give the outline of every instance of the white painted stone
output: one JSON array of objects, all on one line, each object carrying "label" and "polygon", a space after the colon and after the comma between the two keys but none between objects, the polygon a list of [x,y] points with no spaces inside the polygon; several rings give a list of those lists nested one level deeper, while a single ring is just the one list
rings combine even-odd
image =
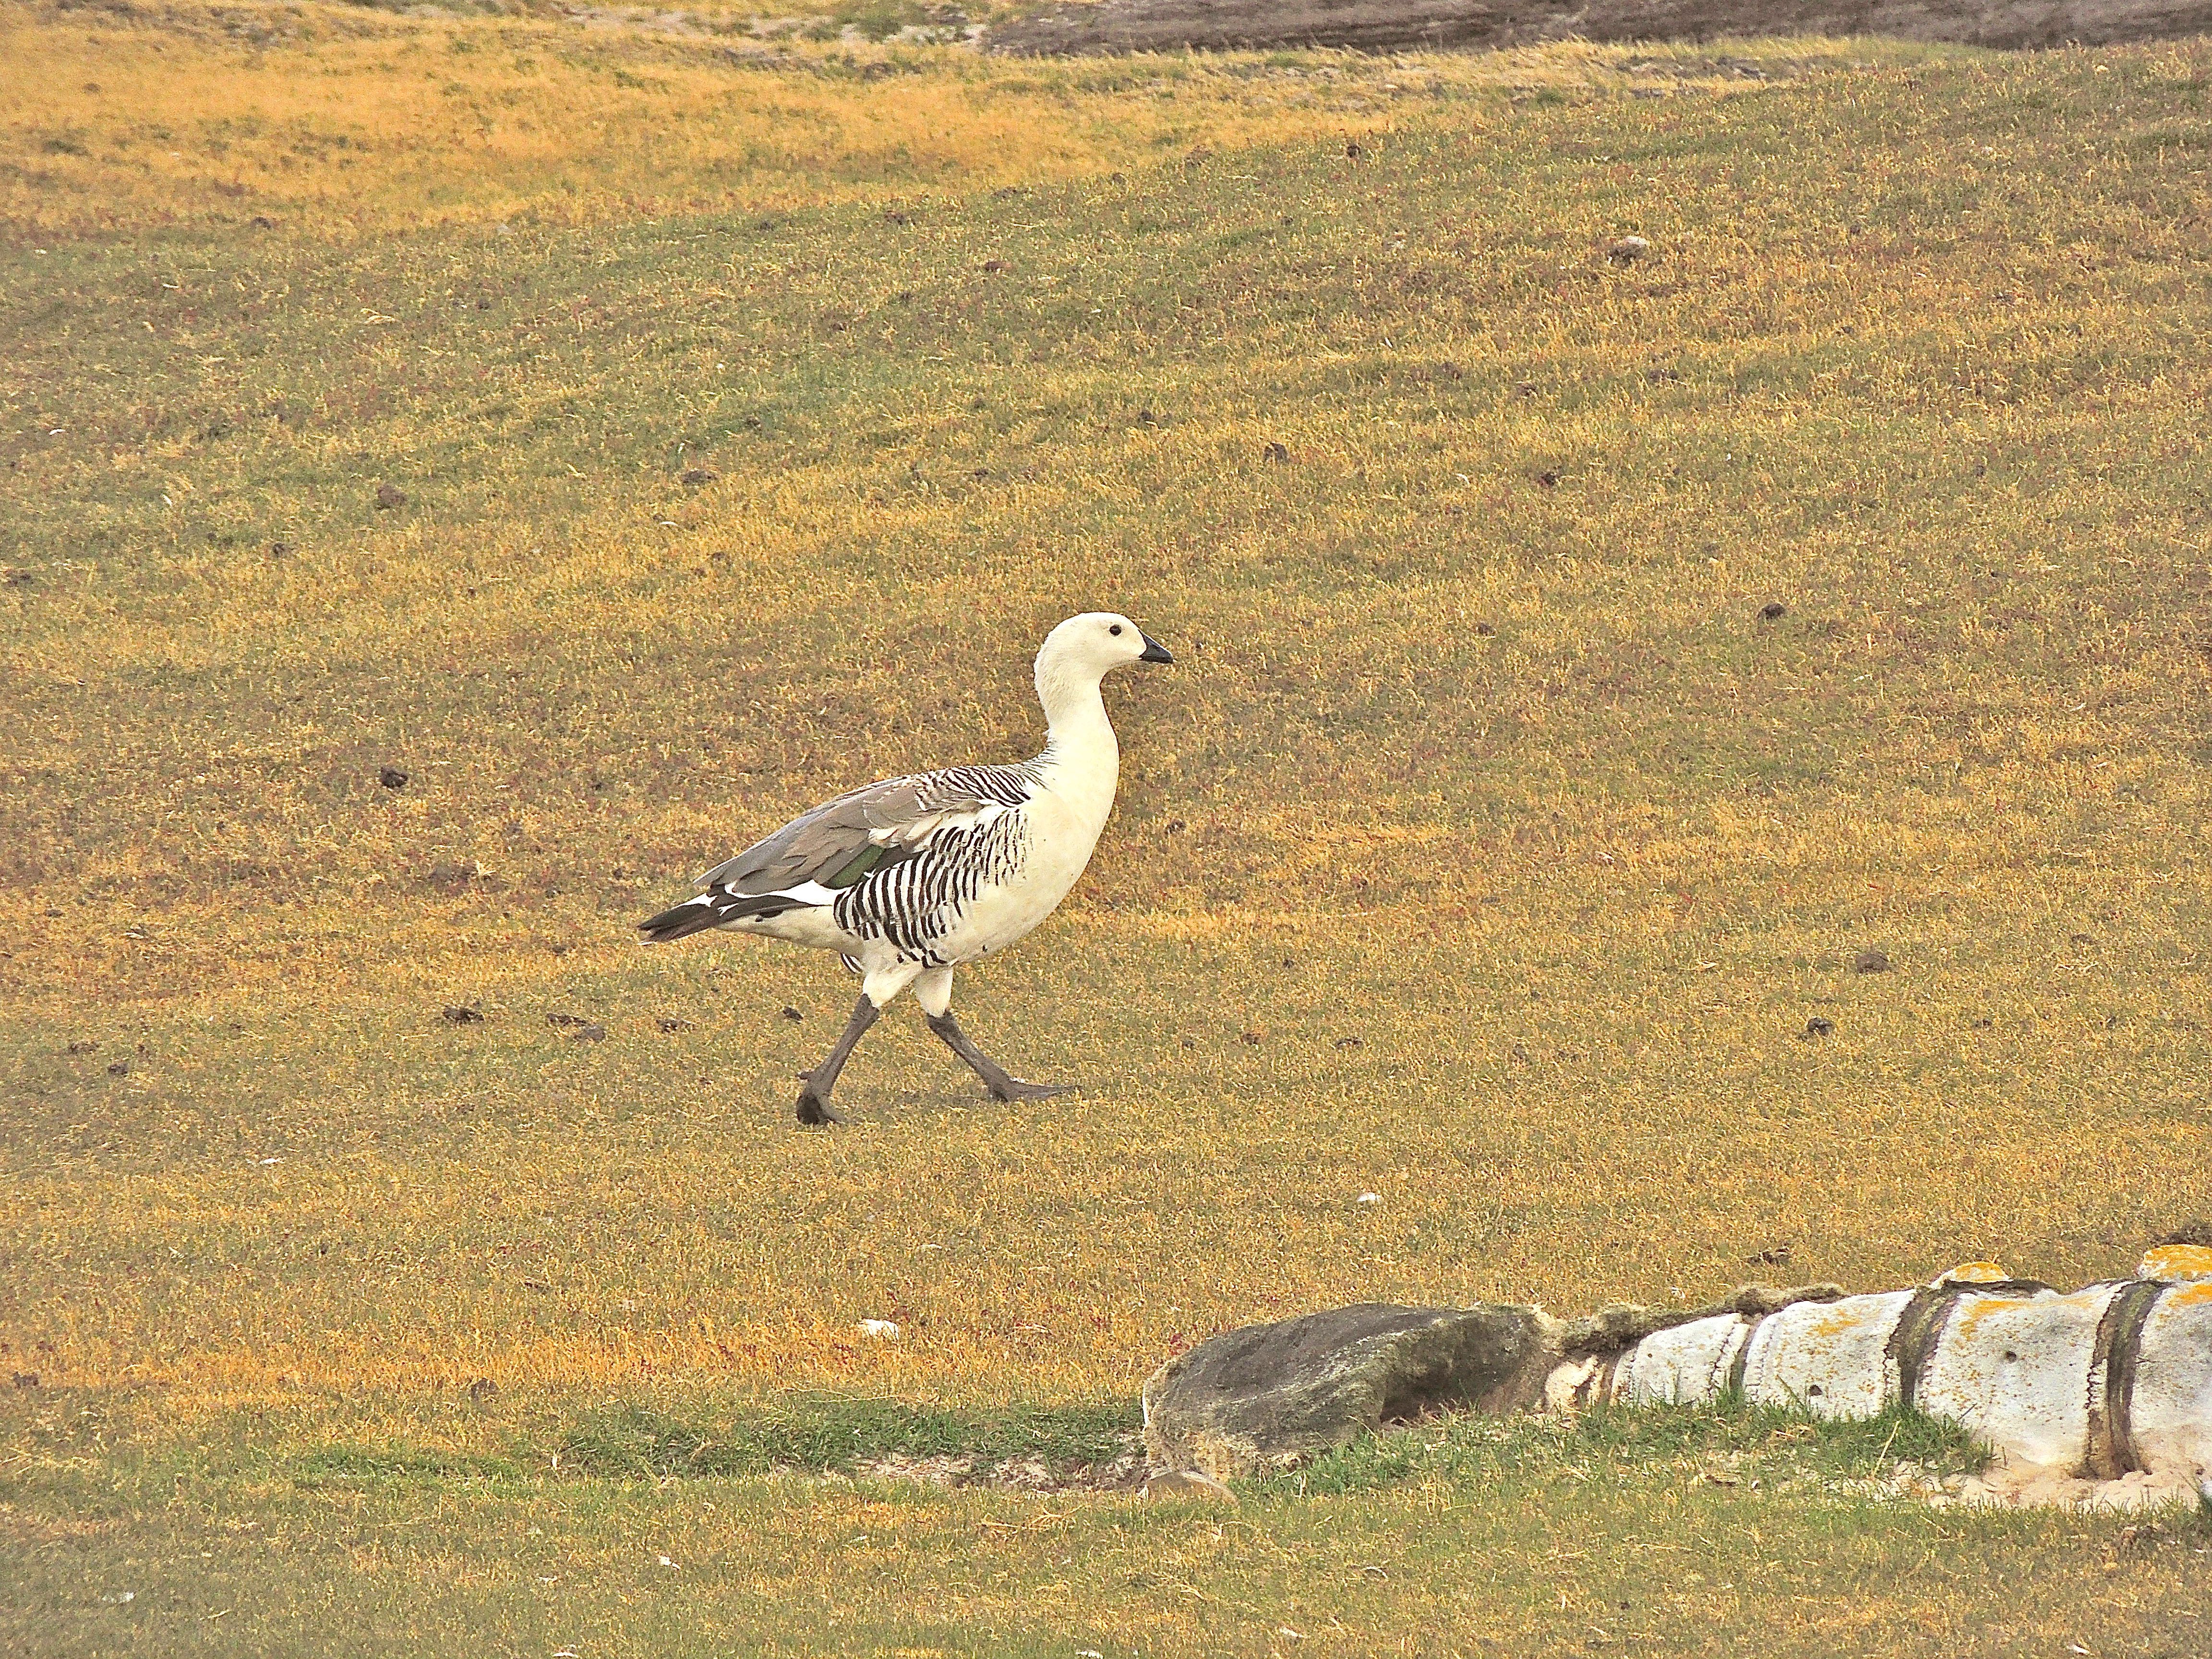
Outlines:
[{"label": "white painted stone", "polygon": [[1817,1416],[1855,1418],[1876,1415],[1898,1389],[1893,1368],[1886,1363],[1886,1347],[1914,1292],[1903,1291],[1846,1297],[1832,1303],[1801,1303],[1783,1310],[1764,1319],[1753,1336],[1745,1364],[1743,1391],[1748,1401],[1769,1405],[1802,1405]]},{"label": "white painted stone", "polygon": [[1648,1336],[1623,1355],[1616,1371],[1611,1397],[1634,1405],[1699,1402],[1712,1400],[1726,1389],[1735,1359],[1751,1328],[1747,1321],[1737,1315],[1696,1320]]},{"label": "white painted stone", "polygon": [[2138,1456],[2148,1469],[2187,1471],[2212,1503],[2212,1273],[2204,1278],[2179,1284],[2162,1296],[2144,1325],[2136,1372],[2131,1414],[2133,1437]]},{"label": "white painted stone", "polygon": [[1962,1296],[1923,1375],[1916,1403],[1923,1411],[1958,1421],[2019,1461],[2043,1467],[2081,1465],[2087,1454],[2089,1378],[2098,1325],[2119,1285],[2105,1283],[2064,1296],[2048,1292],[2028,1299]]},{"label": "white painted stone", "polygon": [[[2078,1501],[2146,1503],[2196,1489],[2212,1498],[2212,1246],[2172,1244],[2146,1254],[2136,1279],[2094,1285],[2069,1293],[2003,1283],[2011,1276],[1996,1262],[1964,1263],[1933,1282],[1954,1291],[1920,1370],[1914,1404],[1969,1428],[1997,1450],[2003,1480],[1992,1474],[1976,1501],[2068,1482],[2101,1495]],[[1712,1401],[1740,1370],[1745,1399],[1757,1405],[1802,1406],[1820,1417],[1869,1418],[1901,1396],[1902,1379],[1893,1338],[1919,1291],[1904,1290],[1790,1305],[1760,1319],[1734,1314],[1708,1316],[1651,1334],[1615,1355],[1581,1356],[1559,1364],[1544,1384],[1545,1408],[1567,1411],[1608,1400],[1638,1406]],[[2113,1304],[2124,1292],[2135,1297],[2142,1332],[2124,1411],[2105,1399],[2108,1383],[2124,1380],[2124,1368],[2099,1352],[2100,1324],[2124,1334],[2131,1312]],[[2136,1287],[2147,1280],[2166,1286],[2144,1315]]]}]

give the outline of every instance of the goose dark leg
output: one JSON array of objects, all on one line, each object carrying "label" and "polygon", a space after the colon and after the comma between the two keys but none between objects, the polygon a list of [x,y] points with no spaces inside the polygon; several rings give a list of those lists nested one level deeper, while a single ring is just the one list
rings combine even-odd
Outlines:
[{"label": "goose dark leg", "polygon": [[948,1011],[945,1014],[927,1016],[930,1030],[983,1080],[990,1094],[996,1099],[1007,1103],[1044,1098],[1071,1091],[1076,1085],[1030,1084],[1016,1079],[977,1048],[961,1030]]},{"label": "goose dark leg", "polygon": [[817,1126],[845,1121],[843,1115],[829,1106],[829,1098],[844,1064],[861,1038],[877,1019],[880,1010],[865,993],[860,999],[846,1027],[827,1057],[812,1070],[800,1074],[803,1085],[797,1102],[796,1116],[799,1123]]}]

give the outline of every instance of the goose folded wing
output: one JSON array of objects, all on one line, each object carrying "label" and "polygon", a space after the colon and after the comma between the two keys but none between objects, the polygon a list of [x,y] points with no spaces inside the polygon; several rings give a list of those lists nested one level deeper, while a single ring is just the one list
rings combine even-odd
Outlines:
[{"label": "goose folded wing", "polygon": [[702,890],[719,888],[742,895],[782,893],[811,884],[833,890],[849,887],[873,872],[903,861],[919,853],[939,830],[950,825],[969,826],[1006,809],[1004,805],[961,781],[922,775],[886,780],[848,793],[813,809],[752,847],[708,871],[696,884]]}]

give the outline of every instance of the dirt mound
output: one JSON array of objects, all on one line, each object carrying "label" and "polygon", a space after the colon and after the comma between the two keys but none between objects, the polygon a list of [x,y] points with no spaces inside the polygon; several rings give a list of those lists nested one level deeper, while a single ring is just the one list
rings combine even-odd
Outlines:
[{"label": "dirt mound", "polygon": [[1082,55],[1191,48],[1224,50],[1290,46],[1332,46],[1374,51],[1422,47],[1495,48],[1573,38],[1602,42],[1693,40],[1726,34],[1875,34],[2002,47],[2030,47],[2158,39],[2212,32],[2212,0],[2014,0],[2013,3],[1977,4],[1966,0],[1103,0],[1039,13],[992,30],[986,43],[992,52],[1016,55]]}]

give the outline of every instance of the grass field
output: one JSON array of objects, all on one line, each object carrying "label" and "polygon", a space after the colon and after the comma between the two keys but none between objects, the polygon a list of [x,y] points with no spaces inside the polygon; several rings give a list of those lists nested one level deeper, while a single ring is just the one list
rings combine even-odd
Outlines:
[{"label": "grass field", "polygon": [[[1548,1652],[2203,1654],[2212,1642],[2203,1522],[1960,1514],[1880,1496],[1897,1444],[1728,1413],[1675,1423],[1430,1426],[1425,1453],[1357,1448],[1306,1486],[1256,1483],[1234,1512],[1059,1486],[1117,1450],[1162,1355],[1231,1326],[1356,1299],[1698,1302],[1754,1276],[1891,1286],[1978,1255],[2061,1283],[2127,1272],[2146,1237],[2212,1207],[2206,809],[2212,794],[2211,47],[1996,56],[1842,41],[1370,62],[1317,56],[1005,65],[938,47],[798,41],[765,67],[695,40],[523,17],[432,18],[301,4],[9,10],[2,20],[0,398],[1,876],[15,922],[1,948],[1,1653]],[[902,1006],[847,1072],[848,1129],[801,1133],[790,1099],[853,994],[833,963],[731,940],[641,951],[629,928],[700,868],[830,791],[896,769],[1031,751],[1028,658],[1053,620],[1109,604],[1174,647],[1177,667],[1109,686],[1127,757],[1117,817],[1070,906],[958,993],[968,1029],[1021,1073],[1085,1086],[1019,1114],[987,1103]],[[1029,1459],[1044,1491],[884,1480],[883,1457]]]}]

